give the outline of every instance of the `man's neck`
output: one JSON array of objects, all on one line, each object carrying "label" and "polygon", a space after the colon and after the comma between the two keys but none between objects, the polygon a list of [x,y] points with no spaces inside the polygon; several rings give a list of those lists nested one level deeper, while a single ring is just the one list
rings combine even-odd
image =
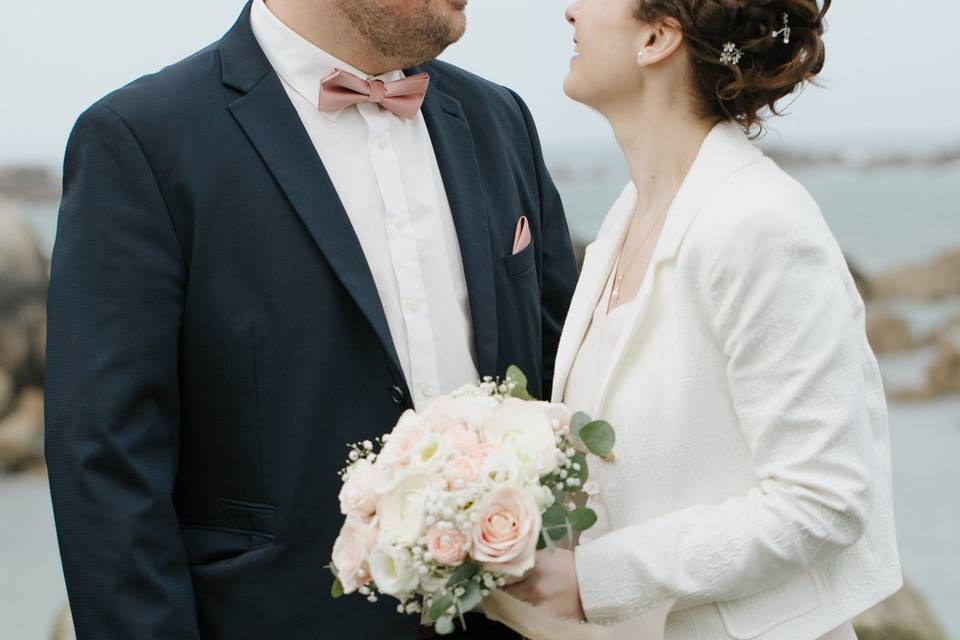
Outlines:
[{"label": "man's neck", "polygon": [[369,75],[378,75],[399,68],[399,64],[376,51],[366,39],[335,5],[332,0],[265,0],[268,9],[285,25],[303,38],[336,58]]}]

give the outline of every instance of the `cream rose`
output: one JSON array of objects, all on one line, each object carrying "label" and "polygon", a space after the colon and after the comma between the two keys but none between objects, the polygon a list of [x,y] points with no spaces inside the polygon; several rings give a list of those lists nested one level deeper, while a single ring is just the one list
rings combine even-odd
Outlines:
[{"label": "cream rose", "polygon": [[519,578],[534,565],[536,548],[541,528],[541,516],[532,497],[522,490],[511,487],[505,487],[484,497],[475,508],[480,517],[471,531],[472,554],[475,559],[483,564],[485,569]]},{"label": "cream rose", "polygon": [[452,490],[460,489],[477,479],[481,472],[482,462],[468,456],[457,456],[451,460],[444,466],[443,473],[443,477],[447,484],[447,487]]},{"label": "cream rose", "polygon": [[341,511],[344,515],[362,518],[368,517],[374,514],[380,497],[376,491],[380,478],[379,466],[364,458],[353,464],[350,468],[340,492],[339,497]]},{"label": "cream rose", "polygon": [[369,565],[371,575],[379,591],[386,594],[401,598],[418,587],[418,574],[414,568],[412,555],[407,548],[384,543],[380,543],[375,546],[370,554]]},{"label": "cream rose", "polygon": [[522,470],[532,481],[556,470],[556,435],[551,424],[551,418],[540,403],[527,402],[514,398],[507,398],[495,409],[482,424],[480,430],[484,442],[491,443],[513,453],[520,463]]},{"label": "cream rose", "polygon": [[417,473],[411,466],[413,449],[430,433],[423,419],[415,414],[412,410],[408,410],[401,417],[396,427],[388,436],[378,458],[378,465],[382,468],[376,490],[380,493],[387,493],[411,475]]},{"label": "cream rose", "polygon": [[423,534],[426,512],[426,500],[431,489],[438,481],[437,476],[425,475],[410,476],[381,498],[377,512],[379,520],[381,535],[398,544],[411,545]]},{"label": "cream rose", "polygon": [[507,485],[520,486],[526,484],[529,477],[521,466],[520,461],[513,451],[501,449],[494,449],[482,459],[480,477],[486,482],[493,485]]},{"label": "cream rose", "polygon": [[334,544],[332,554],[332,561],[337,571],[337,576],[343,587],[345,593],[351,593],[361,586],[369,582],[371,577],[369,570],[368,559],[378,537],[378,529],[376,518],[368,521],[348,516]]},{"label": "cream rose", "polygon": [[468,544],[467,538],[459,531],[455,529],[444,529],[434,526],[427,532],[427,548],[437,562],[450,566],[460,566],[466,557]]}]

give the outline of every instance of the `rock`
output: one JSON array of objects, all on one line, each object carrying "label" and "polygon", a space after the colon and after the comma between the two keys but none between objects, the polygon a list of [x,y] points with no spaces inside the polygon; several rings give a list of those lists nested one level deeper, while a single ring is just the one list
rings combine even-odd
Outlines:
[{"label": "rock", "polygon": [[6,372],[0,369],[0,416],[7,414],[12,406],[14,398],[14,391],[13,378]]},{"label": "rock", "polygon": [[960,393],[960,335],[945,335],[938,340],[937,344],[939,351],[937,356],[927,371],[928,385],[934,395],[942,395],[954,393]]},{"label": "rock", "polygon": [[858,268],[846,255],[845,257],[848,268],[862,299],[865,300],[870,300],[874,298],[874,293],[872,284],[863,271]]},{"label": "rock", "polygon": [[899,268],[876,277],[873,281],[873,290],[876,297],[902,297],[924,301],[937,300],[953,296],[960,296],[960,248],[943,253],[930,263]]},{"label": "rock", "polygon": [[946,635],[921,595],[909,585],[905,585],[903,589],[888,599],[857,617],[854,622],[856,634],[859,640],[948,640]]},{"label": "rock", "polygon": [[76,635],[69,604],[65,604],[58,614],[50,640],[76,640]]},{"label": "rock", "polygon": [[48,278],[46,262],[29,227],[18,210],[8,202],[0,199],[0,370],[13,378],[15,388],[30,385],[43,386],[43,346],[45,341],[46,297]]},{"label": "rock", "polygon": [[13,410],[0,420],[0,470],[18,471],[30,468],[42,463],[43,457],[43,390],[37,387],[27,387],[21,391],[14,405]]},{"label": "rock", "polygon": [[906,321],[884,308],[872,305],[867,307],[866,322],[866,331],[869,342],[875,353],[879,354],[894,353],[910,350],[916,346],[915,341],[911,333],[910,328]]}]

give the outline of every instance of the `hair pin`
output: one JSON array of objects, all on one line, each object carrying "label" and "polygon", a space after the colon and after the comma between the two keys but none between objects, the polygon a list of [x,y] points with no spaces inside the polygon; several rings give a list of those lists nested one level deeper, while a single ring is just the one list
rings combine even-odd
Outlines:
[{"label": "hair pin", "polygon": [[789,17],[787,13],[783,13],[783,28],[776,30],[771,33],[771,37],[775,39],[782,34],[784,39],[783,40],[784,44],[789,44],[791,32],[789,25]]},{"label": "hair pin", "polygon": [[723,45],[723,49],[720,58],[720,63],[727,65],[737,65],[742,57],[743,53],[733,42],[727,42]]}]

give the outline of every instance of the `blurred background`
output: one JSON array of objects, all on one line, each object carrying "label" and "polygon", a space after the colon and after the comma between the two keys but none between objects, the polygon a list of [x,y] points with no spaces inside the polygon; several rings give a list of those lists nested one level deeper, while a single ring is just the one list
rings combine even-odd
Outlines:
[{"label": "blurred background", "polygon": [[[868,334],[881,362],[889,399],[898,537],[908,589],[856,621],[861,640],[960,639],[960,504],[955,493],[960,484],[960,224],[960,71],[955,55],[955,30],[960,21],[960,4],[943,0],[914,0],[907,5],[889,0],[846,0],[835,4],[829,16],[828,59],[821,87],[811,87],[786,108],[789,115],[771,122],[761,145],[813,193],[846,254],[868,305]],[[67,136],[77,115],[106,92],[185,56],[223,35],[243,7],[241,0],[168,0],[150,3],[121,0],[5,2],[0,20],[0,70],[6,86],[0,106],[0,633],[0,639],[31,640],[71,637],[62,617],[65,596],[42,457],[44,308],[49,258],[56,229],[61,160]],[[564,2],[555,0],[470,0],[468,35],[442,57],[516,90],[527,100],[539,126],[548,164],[563,195],[573,237],[579,246],[589,242],[628,177],[611,134],[602,118],[565,98],[560,88],[572,53],[572,32],[563,19]]]}]

